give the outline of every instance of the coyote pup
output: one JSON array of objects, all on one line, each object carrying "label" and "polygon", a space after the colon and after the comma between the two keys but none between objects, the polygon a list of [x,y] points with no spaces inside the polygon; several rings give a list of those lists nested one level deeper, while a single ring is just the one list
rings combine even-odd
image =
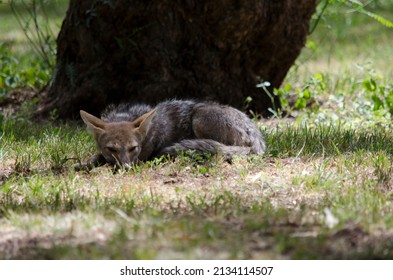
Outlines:
[{"label": "coyote pup", "polygon": [[120,166],[127,166],[139,161],[144,161],[164,155],[174,156],[180,151],[191,150],[200,153],[221,154],[229,161],[233,155],[239,155],[260,154],[264,153],[266,145],[263,136],[254,124],[245,114],[234,108],[209,102],[198,102],[190,100],[172,100],[160,103],[154,109],[147,105],[138,105],[122,104],[116,107],[111,105],[105,110],[100,119],[81,110],[80,114],[88,129],[93,134],[100,153],[92,158],[88,164],[91,167],[108,163]]}]

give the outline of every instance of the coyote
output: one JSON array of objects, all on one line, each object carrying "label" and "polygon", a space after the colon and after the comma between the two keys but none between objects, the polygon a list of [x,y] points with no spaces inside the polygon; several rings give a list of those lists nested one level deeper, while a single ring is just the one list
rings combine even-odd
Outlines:
[{"label": "coyote", "polygon": [[245,114],[234,108],[228,106],[210,102],[199,102],[191,100],[171,100],[160,103],[154,108],[144,104],[133,105],[129,104],[121,104],[117,106],[109,106],[103,113],[100,119],[81,110],[80,114],[89,131],[93,134],[100,153],[95,156],[88,162],[88,166],[92,167],[108,163],[118,166],[129,166],[138,161],[144,161],[165,155],[176,156],[177,153],[190,150],[199,153],[221,154],[229,161],[233,155],[239,155],[260,154],[264,153],[266,146],[263,136],[256,126]]}]

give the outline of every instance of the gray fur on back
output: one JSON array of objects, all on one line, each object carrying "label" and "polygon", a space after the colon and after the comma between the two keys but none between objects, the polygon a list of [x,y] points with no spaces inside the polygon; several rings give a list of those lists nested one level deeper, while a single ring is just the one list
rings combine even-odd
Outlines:
[{"label": "gray fur on back", "polygon": [[154,109],[150,106],[145,104],[133,104],[135,105],[123,103],[117,106],[113,105],[109,105],[104,111],[101,115],[101,119],[107,122],[133,121],[134,120],[140,116]]}]

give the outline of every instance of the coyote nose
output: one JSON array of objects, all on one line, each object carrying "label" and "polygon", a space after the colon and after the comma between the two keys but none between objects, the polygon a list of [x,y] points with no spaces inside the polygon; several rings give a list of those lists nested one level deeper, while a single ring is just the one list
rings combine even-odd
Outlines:
[{"label": "coyote nose", "polygon": [[133,159],[130,158],[126,155],[122,155],[119,159],[119,165],[121,165],[121,167],[128,169],[131,167],[132,167],[133,163],[134,163]]}]

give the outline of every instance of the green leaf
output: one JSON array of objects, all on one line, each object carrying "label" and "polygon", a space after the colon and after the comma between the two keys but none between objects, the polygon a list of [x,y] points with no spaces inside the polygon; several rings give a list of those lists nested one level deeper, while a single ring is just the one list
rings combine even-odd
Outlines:
[{"label": "green leaf", "polygon": [[373,110],[375,111],[379,110],[379,109],[384,107],[384,102],[376,95],[378,94],[373,94],[372,97],[373,103],[374,101],[374,106]]},{"label": "green leaf", "polygon": [[314,74],[314,78],[320,81],[323,81],[323,75],[319,73],[315,73],[317,74]]},{"label": "green leaf", "polygon": [[199,169],[199,173],[202,174],[206,174],[207,173],[207,169],[204,167],[200,167]]},{"label": "green leaf", "polygon": [[285,108],[289,106],[289,103],[287,99],[283,98],[281,99],[280,100],[281,104],[283,108]]},{"label": "green leaf", "polygon": [[35,78],[36,80],[35,74],[36,70],[32,68],[28,68],[25,72],[25,78],[26,80],[30,85],[34,85],[35,83]]},{"label": "green leaf", "polygon": [[363,86],[367,92],[375,92],[377,88],[376,82],[371,78],[367,79],[363,81]]},{"label": "green leaf", "polygon": [[318,49],[316,43],[313,41],[309,40],[308,42],[307,40],[306,46],[311,49],[314,53],[317,53]]},{"label": "green leaf", "polygon": [[309,90],[305,89],[303,92],[303,97],[306,99],[310,99],[311,98],[311,94],[310,94]]},{"label": "green leaf", "polygon": [[389,28],[393,28],[393,22],[381,16],[374,13],[368,11],[362,10],[361,12],[372,18],[380,23],[385,26]]},{"label": "green leaf", "polygon": [[294,106],[296,110],[297,109],[304,109],[306,107],[307,103],[306,99],[302,98],[301,98],[297,99],[297,100]]}]

